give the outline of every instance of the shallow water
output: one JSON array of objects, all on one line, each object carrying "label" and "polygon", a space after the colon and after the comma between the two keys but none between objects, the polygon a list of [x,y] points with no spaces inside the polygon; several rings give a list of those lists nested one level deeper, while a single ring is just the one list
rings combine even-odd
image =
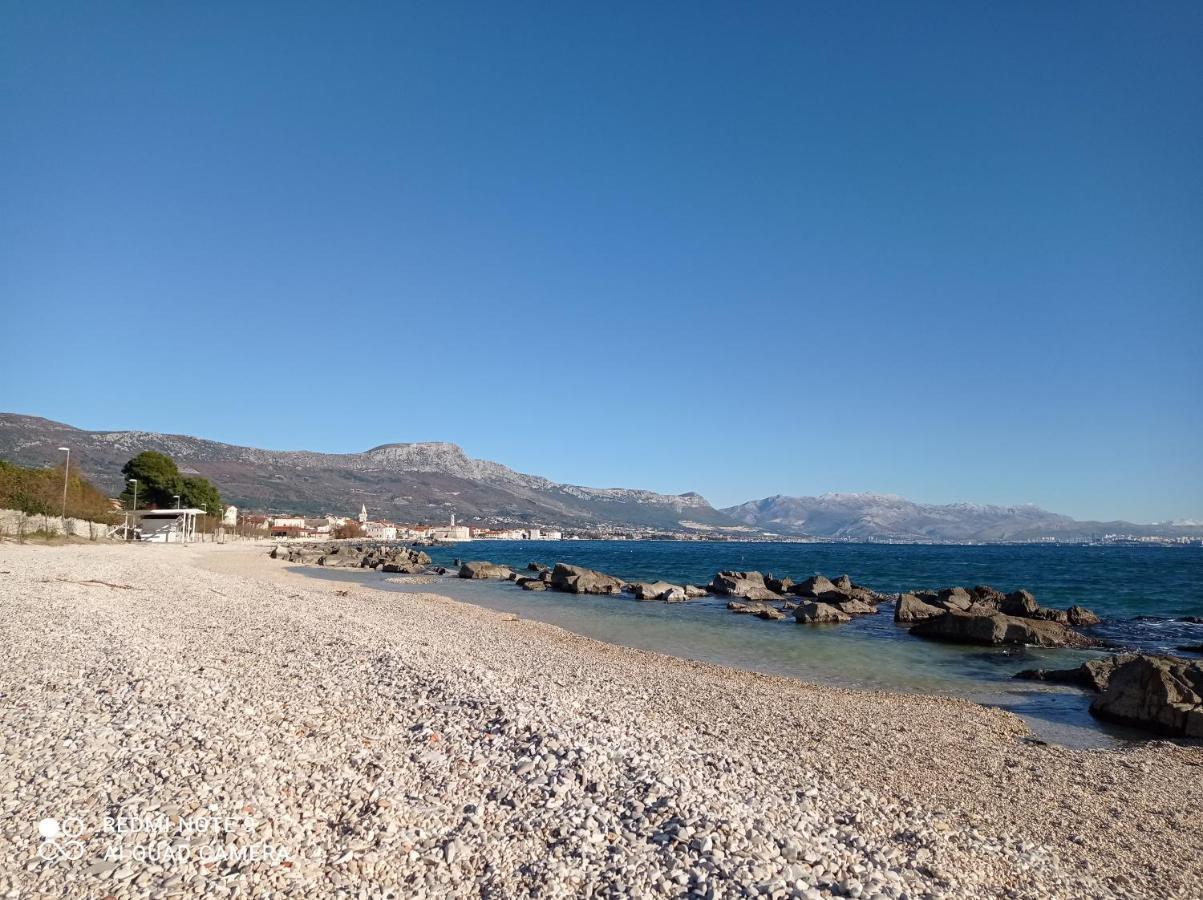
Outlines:
[{"label": "shallow water", "polygon": [[[310,568],[302,570],[317,577],[359,581],[393,592],[433,591],[481,606],[556,625],[598,640],[704,661],[839,686],[954,695],[1005,707],[1022,716],[1039,738],[1075,746],[1113,747],[1141,737],[1140,733],[1101,724],[1088,715],[1089,697],[1078,689],[1011,680],[1014,673],[1027,667],[1067,668],[1098,653],[1034,648],[974,648],[920,641],[892,622],[891,607],[840,626],[800,626],[790,619],[774,622],[728,613],[724,600],[709,598],[682,604],[642,603],[631,598],[524,591],[510,583],[443,578],[432,585],[395,585],[376,573]],[[576,541],[572,542],[479,542],[429,550],[436,563],[450,565],[453,558],[487,559],[522,569],[531,558],[548,564],[563,561],[605,571],[626,579],[654,579],[705,584],[718,569],[754,569],[801,579],[820,570],[831,577],[848,572],[856,582],[883,591],[988,583],[1004,591],[1028,587],[1045,606],[1086,605],[1106,619],[1095,633],[1128,646],[1164,651],[1180,643],[1203,643],[1203,625],[1173,621],[1181,616],[1203,615],[1203,552],[1199,548],[961,547]]]}]

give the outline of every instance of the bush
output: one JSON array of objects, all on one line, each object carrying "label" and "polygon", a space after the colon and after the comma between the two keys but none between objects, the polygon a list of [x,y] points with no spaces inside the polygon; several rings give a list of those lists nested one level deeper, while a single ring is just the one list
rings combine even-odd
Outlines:
[{"label": "bush", "polygon": [[[0,460],[0,508],[19,510],[27,514],[57,516],[62,513],[63,503],[64,470],[62,466],[51,468],[26,468]],[[108,523],[115,523],[119,518],[107,496],[81,475],[76,469],[72,468],[68,476],[66,513],[68,517]]]}]

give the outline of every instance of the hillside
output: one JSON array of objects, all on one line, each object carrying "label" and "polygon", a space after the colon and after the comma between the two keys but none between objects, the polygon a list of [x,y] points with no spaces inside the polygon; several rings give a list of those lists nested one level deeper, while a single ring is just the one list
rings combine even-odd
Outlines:
[{"label": "hillside", "polygon": [[693,524],[722,527],[735,524],[698,494],[666,495],[624,488],[602,489],[556,483],[540,477],[519,473],[497,463],[468,457],[460,447],[449,443],[403,443],[383,445],[361,453],[329,454],[301,451],[276,451],[231,445],[188,436],[132,431],[86,431],[46,419],[14,414],[0,414],[0,457],[21,465],[46,466],[61,463],[60,445],[72,447],[72,463],[114,497],[122,489],[120,467],[137,452],[155,450],[173,456],[184,474],[199,474],[215,482],[226,501],[250,510],[349,514],[365,503],[372,515],[413,522],[444,522],[453,509],[461,521],[583,527],[612,525],[680,530]]}]

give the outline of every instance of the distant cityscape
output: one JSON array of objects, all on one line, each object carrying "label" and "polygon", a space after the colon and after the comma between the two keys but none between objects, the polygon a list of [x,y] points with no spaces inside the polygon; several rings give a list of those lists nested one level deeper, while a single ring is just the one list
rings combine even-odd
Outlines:
[{"label": "distant cityscape", "polygon": [[724,529],[720,531],[641,529],[615,524],[601,524],[570,530],[558,526],[486,527],[457,523],[455,513],[449,513],[449,522],[439,525],[394,522],[370,517],[365,503],[356,516],[333,515],[309,516],[298,514],[242,513],[236,506],[225,506],[222,523],[225,528],[281,539],[329,540],[348,537],[385,542],[408,542],[438,544],[488,540],[521,541],[600,540],[744,541],[762,541],[792,543],[952,544],[957,545],[1016,544],[1174,546],[1203,546],[1203,537],[1187,536],[1170,537],[1113,533],[1076,537],[1047,536],[1018,541],[960,541],[920,540],[909,537],[849,537],[786,535],[752,528]]}]

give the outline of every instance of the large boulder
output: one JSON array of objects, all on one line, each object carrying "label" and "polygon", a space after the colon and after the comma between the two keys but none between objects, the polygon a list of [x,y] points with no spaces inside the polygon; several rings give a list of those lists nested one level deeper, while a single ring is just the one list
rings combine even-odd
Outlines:
[{"label": "large boulder", "polygon": [[795,620],[800,623],[813,624],[844,623],[851,620],[850,616],[836,607],[826,603],[817,601],[802,602],[794,611]]},{"label": "large boulder", "polygon": [[947,611],[940,607],[924,601],[913,593],[905,593],[900,596],[896,604],[894,620],[902,623],[916,622],[942,615]]},{"label": "large boulder", "polygon": [[509,568],[486,561],[470,561],[462,563],[458,573],[459,578],[478,580],[491,579],[508,580],[513,573]]},{"label": "large boulder", "polygon": [[991,608],[996,611],[1000,609],[1001,605],[1005,599],[1004,593],[995,589],[988,585],[977,585],[969,592],[973,595],[974,601],[974,605],[981,608]]},{"label": "large boulder", "polygon": [[876,614],[878,610],[875,606],[860,599],[849,599],[832,604],[849,616],[854,616]]},{"label": "large boulder", "polygon": [[755,612],[758,618],[766,620],[782,620],[786,618],[785,613],[773,607],[767,606]]},{"label": "large boulder", "polygon": [[685,599],[696,599],[708,596],[709,592],[707,589],[689,584],[691,585],[685,585],[683,589],[685,595]]},{"label": "large boulder", "polygon": [[850,598],[850,593],[840,589],[831,581],[823,575],[815,575],[791,587],[789,592],[805,598],[833,601],[843,600]]},{"label": "large boulder", "polygon": [[716,574],[710,586],[712,592],[720,595],[741,597],[746,599],[762,601],[780,599],[780,595],[766,586],[764,576],[759,572],[746,572],[724,571]]},{"label": "large boulder", "polygon": [[637,599],[642,601],[661,600],[672,602],[683,601],[686,597],[684,587],[663,581],[651,582],[636,582],[629,586]]},{"label": "large boulder", "polygon": [[942,589],[937,593],[937,605],[947,610],[967,611],[974,603],[976,598],[967,590],[962,587],[951,587]]},{"label": "large boulder", "polygon": [[918,622],[910,629],[910,633],[919,637],[948,642],[991,646],[1024,644],[1051,647],[1092,647],[1097,643],[1058,623],[1043,620],[1027,619],[996,613],[991,614],[949,611],[942,615]]},{"label": "large boulder", "polygon": [[1090,711],[1094,716],[1105,720],[1138,727],[1173,736],[1203,738],[1203,661],[1190,661],[1169,657],[1140,655],[1116,668],[1111,674],[1106,687],[1091,704]]},{"label": "large boulder", "polygon": [[619,579],[593,570],[580,567],[557,563],[552,572],[550,584],[556,590],[580,594],[617,594],[622,592],[625,583]]},{"label": "large boulder", "polygon": [[1089,609],[1078,605],[1073,605],[1067,609],[1068,624],[1075,626],[1080,626],[1084,627],[1101,624],[1101,618]]},{"label": "large boulder", "polygon": [[527,579],[527,580],[520,582],[522,589],[529,591],[544,591],[548,590],[548,584],[542,580],[536,579]]},{"label": "large boulder", "polygon": [[1005,615],[1017,617],[1034,617],[1039,609],[1039,604],[1031,593],[1025,590],[1019,590],[1006,595],[999,606],[999,611]]},{"label": "large boulder", "polygon": [[764,579],[764,583],[767,588],[772,591],[779,594],[784,594],[792,587],[793,583],[792,579],[788,578],[776,578],[771,575],[767,575]]}]

